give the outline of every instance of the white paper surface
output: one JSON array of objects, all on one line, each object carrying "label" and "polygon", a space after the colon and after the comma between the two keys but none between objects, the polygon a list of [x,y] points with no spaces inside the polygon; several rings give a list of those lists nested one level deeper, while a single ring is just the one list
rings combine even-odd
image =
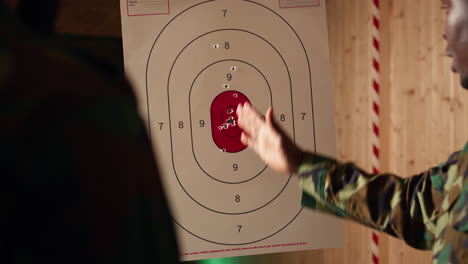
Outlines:
[{"label": "white paper surface", "polygon": [[301,147],[335,157],[334,110],[330,79],[325,5],[323,1],[308,1],[305,8],[298,1],[232,0],[198,1],[194,0],[144,1],[121,0],[125,66],[127,74],[135,87],[143,116],[147,122],[177,229],[182,258],[188,260],[334,247],[341,247],[341,224],[337,219],[303,209],[300,204],[301,194],[296,177],[281,175],[274,172],[248,149],[237,152],[223,151],[215,139],[214,133],[224,133],[215,120],[220,113],[212,113],[217,96],[228,91],[244,95],[262,113],[272,104],[277,120]]}]

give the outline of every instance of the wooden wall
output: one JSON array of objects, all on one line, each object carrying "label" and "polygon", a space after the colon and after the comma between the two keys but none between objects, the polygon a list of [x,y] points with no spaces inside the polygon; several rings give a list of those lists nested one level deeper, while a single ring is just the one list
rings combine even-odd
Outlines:
[{"label": "wooden wall", "polygon": [[[383,68],[385,93],[384,108],[385,125],[384,130],[384,168],[406,176],[410,176],[445,160],[452,152],[463,147],[468,138],[468,91],[462,89],[459,84],[459,76],[450,72],[451,61],[445,55],[445,48],[446,44],[442,37],[443,31],[444,14],[440,8],[441,1],[411,0],[385,1],[384,43]],[[429,263],[430,256],[411,249],[394,239],[387,239],[384,244],[382,249],[385,260],[389,263],[420,263],[424,259]]]},{"label": "wooden wall", "polygon": [[[442,38],[443,16],[439,1],[415,0],[381,0],[382,8],[382,51],[381,58],[382,82],[382,170],[394,172],[406,177],[444,161],[450,153],[462,147],[468,138],[468,92],[460,89],[458,76],[450,73],[450,60],[444,56],[445,43]],[[366,169],[370,169],[370,112],[371,108],[370,87],[371,0],[327,0],[328,10],[330,49],[336,104],[336,116],[338,155],[340,159],[354,162]],[[262,263],[277,264],[290,263],[345,264],[371,262],[369,230],[347,221],[344,225],[345,249],[336,249],[266,255],[231,259],[225,263]],[[120,36],[119,4],[117,0],[64,0],[58,21],[57,31],[65,33]],[[430,263],[430,252],[422,252],[410,248],[400,241],[381,234],[381,263]]]}]

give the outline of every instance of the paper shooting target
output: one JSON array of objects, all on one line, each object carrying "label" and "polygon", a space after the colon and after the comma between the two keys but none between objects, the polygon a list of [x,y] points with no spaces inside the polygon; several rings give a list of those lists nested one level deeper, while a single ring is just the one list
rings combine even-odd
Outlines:
[{"label": "paper shooting target", "polygon": [[[141,29],[148,33],[141,39],[147,39],[151,35],[151,45],[147,53],[138,57],[138,61],[145,61],[143,93],[146,116],[169,198],[174,220],[178,227],[189,235],[210,245],[227,246],[249,245],[264,241],[281,233],[302,214],[301,195],[295,176],[275,173],[249,149],[240,142],[241,131],[237,124],[236,108],[239,103],[250,102],[260,113],[265,113],[269,106],[273,106],[275,119],[296,142],[311,151],[316,151],[316,100],[313,72],[321,69],[314,65],[314,57],[310,56],[305,42],[288,20],[280,12],[263,1],[239,0],[221,0],[195,1],[191,0],[168,17],[156,32],[151,32],[151,24],[140,23]],[[141,21],[151,21],[149,16]],[[186,251],[192,250],[188,244]]]}]

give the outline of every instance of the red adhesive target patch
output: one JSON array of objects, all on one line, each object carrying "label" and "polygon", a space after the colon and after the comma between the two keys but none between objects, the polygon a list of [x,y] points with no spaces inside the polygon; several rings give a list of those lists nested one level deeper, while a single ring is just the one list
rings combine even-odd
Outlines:
[{"label": "red adhesive target patch", "polygon": [[215,143],[221,150],[232,153],[242,151],[247,147],[242,144],[240,139],[242,130],[238,127],[236,111],[238,104],[247,102],[250,103],[247,97],[242,93],[237,91],[227,91],[216,96],[211,105],[210,112],[211,118],[212,136]]}]

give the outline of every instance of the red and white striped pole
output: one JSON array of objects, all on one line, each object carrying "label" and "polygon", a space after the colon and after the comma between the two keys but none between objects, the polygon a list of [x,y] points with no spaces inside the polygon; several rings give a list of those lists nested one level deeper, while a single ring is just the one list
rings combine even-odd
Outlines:
[{"label": "red and white striped pole", "polygon": [[[372,27],[372,112],[371,116],[372,122],[372,169],[374,174],[379,173],[380,171],[380,0],[372,0],[372,18],[373,22]],[[372,264],[379,264],[379,237],[377,231],[372,231],[372,240],[371,244],[372,258]]]}]

